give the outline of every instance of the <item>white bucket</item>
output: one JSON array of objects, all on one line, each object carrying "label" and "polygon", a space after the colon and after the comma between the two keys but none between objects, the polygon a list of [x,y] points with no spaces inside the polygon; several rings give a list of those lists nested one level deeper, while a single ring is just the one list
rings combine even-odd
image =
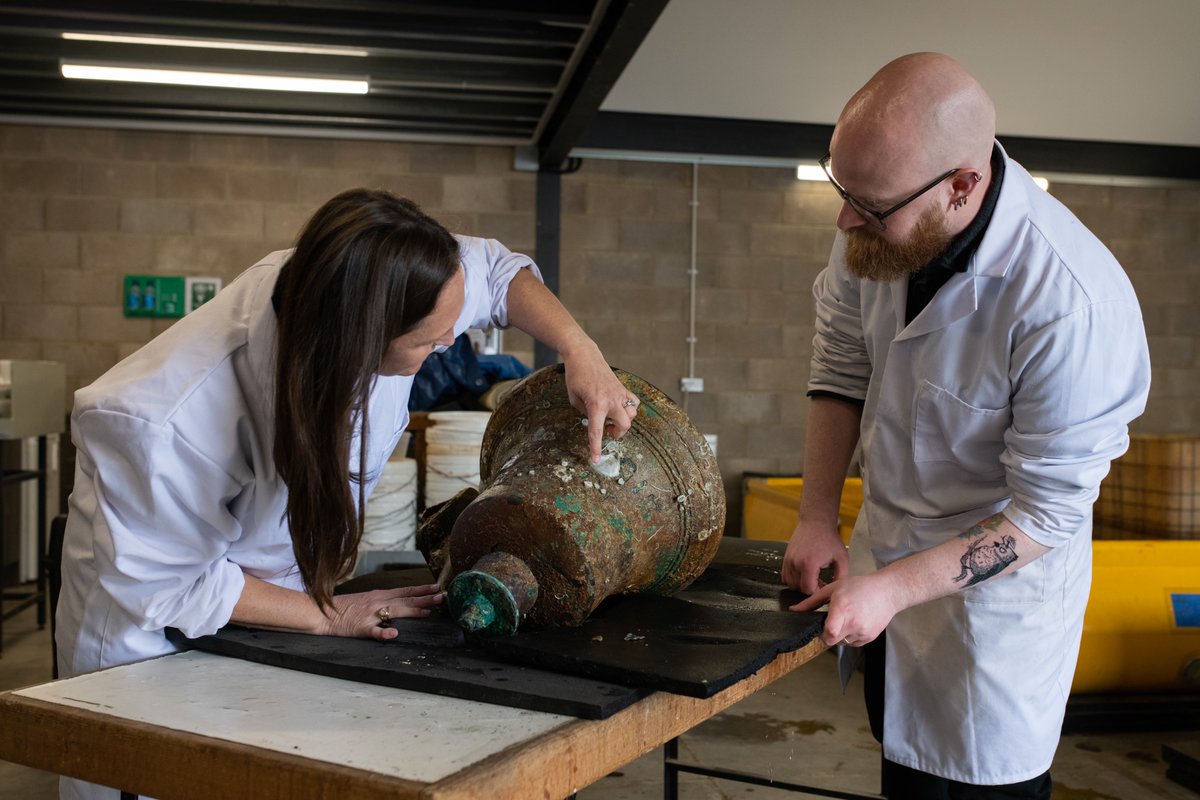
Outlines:
[{"label": "white bucket", "polygon": [[435,423],[426,430],[426,466],[424,503],[426,508],[448,500],[464,488],[471,487],[478,488],[480,481],[479,469],[480,451],[484,432],[491,412],[463,411],[430,412],[429,419]]},{"label": "white bucket", "polygon": [[412,550],[415,546],[417,483],[416,478],[416,461],[409,459],[398,459],[385,462],[380,478],[367,502],[364,518],[364,530],[359,550]]},{"label": "white bucket", "polygon": [[428,419],[437,424],[430,427],[431,431],[437,428],[445,429],[475,430],[482,434],[486,427],[492,412],[484,411],[438,411],[428,413]]}]

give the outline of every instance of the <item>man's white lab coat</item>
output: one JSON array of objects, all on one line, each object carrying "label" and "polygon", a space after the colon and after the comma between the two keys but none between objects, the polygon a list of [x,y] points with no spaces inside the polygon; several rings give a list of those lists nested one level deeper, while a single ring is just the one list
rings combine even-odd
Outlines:
[{"label": "man's white lab coat", "polygon": [[1076,661],[1090,583],[1092,506],[1110,462],[1128,447],[1127,424],[1144,410],[1151,374],[1139,304],[1125,273],[1107,249],[1061,204],[1034,184],[1025,170],[1008,158],[993,217],[965,273],[954,275],[910,324],[905,324],[907,281],[884,284],[857,280],[845,269],[843,237],[837,237],[830,264],[815,282],[817,324],[810,387],[864,400],[861,433],[864,503],[851,544],[852,562],[881,566],[949,540],[998,511],[1038,543],[1054,548],[1037,561],[949,596],[903,611],[887,627],[885,757],[918,770],[973,784],[1007,784],[1032,778],[1047,770],[1053,758]]}]

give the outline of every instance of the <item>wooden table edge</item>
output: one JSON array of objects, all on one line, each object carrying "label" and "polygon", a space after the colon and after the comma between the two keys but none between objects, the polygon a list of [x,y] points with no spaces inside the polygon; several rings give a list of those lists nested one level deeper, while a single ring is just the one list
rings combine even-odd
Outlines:
[{"label": "wooden table edge", "polygon": [[503,750],[438,781],[426,782],[383,775],[376,772],[113,716],[99,711],[17,695],[18,690],[0,693],[0,759],[137,793],[162,798],[222,797],[232,800],[301,800],[323,798],[346,800],[388,797],[400,800],[472,800],[479,797],[520,800],[533,796],[549,798],[567,797],[765,687],[825,651],[825,645],[818,637],[795,651],[781,654],[755,673],[706,700],[659,691],[604,720],[572,719],[549,731]]},{"label": "wooden table edge", "polygon": [[706,700],[659,691],[604,720],[572,720],[538,737],[510,747],[448,777],[427,785],[421,793],[422,800],[472,800],[479,797],[520,800],[532,797],[565,798],[749,696],[824,652],[828,648],[818,637],[801,648],[780,655],[748,677]]},{"label": "wooden table edge", "polygon": [[[419,800],[425,783],[264,748],[122,718],[61,703],[20,696],[11,691],[0,694],[0,716],[6,721],[0,728],[0,759],[148,796],[164,798],[218,797],[234,800],[295,800],[337,797],[342,800],[388,797],[403,800]],[[154,762],[154,769],[146,769],[147,762]]]}]

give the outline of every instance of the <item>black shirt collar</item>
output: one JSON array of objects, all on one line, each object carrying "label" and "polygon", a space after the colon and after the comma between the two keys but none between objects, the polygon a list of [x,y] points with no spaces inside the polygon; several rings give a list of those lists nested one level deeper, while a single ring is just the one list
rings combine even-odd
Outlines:
[{"label": "black shirt collar", "polygon": [[927,265],[910,276],[906,312],[906,323],[911,322],[930,301],[935,294],[954,274],[966,271],[971,257],[977,248],[992,218],[997,202],[1005,170],[1004,157],[998,145],[994,145],[991,161],[992,179],[983,197],[980,211],[968,226],[949,243],[943,252]]}]

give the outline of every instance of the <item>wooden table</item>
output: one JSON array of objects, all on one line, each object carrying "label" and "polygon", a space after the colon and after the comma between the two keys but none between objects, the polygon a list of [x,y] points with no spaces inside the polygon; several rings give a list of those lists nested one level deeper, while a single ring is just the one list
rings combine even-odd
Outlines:
[{"label": "wooden table", "polygon": [[192,651],[0,694],[0,759],[168,800],[221,797],[266,800],[410,798],[414,800],[564,798],[679,735],[812,659],[826,648],[818,638],[799,650],[779,656],[756,674],[705,700],[658,692],[607,719],[594,721],[339,680]]}]

